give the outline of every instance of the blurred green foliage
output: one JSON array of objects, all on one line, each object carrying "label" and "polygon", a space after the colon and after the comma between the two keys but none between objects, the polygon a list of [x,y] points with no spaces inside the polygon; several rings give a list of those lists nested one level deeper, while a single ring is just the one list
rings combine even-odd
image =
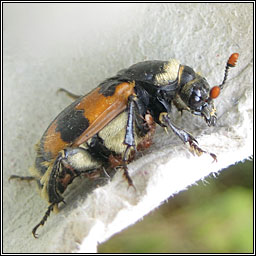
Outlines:
[{"label": "blurred green foliage", "polygon": [[253,253],[253,161],[248,160],[243,163],[238,164],[230,167],[220,173],[217,178],[209,177],[204,181],[198,182],[198,186],[193,186],[170,199],[158,209],[147,216],[135,225],[116,235],[105,243],[99,246],[99,253]]}]

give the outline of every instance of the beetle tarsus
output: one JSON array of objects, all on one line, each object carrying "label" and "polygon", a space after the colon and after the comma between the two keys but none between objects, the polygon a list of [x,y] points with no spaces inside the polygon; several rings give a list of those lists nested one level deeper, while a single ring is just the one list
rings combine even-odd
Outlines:
[{"label": "beetle tarsus", "polygon": [[44,216],[40,222],[33,228],[32,233],[34,237],[34,238],[38,238],[38,234],[37,236],[36,232],[38,228],[38,227],[42,225],[43,226],[47,219],[50,215],[51,211],[53,211],[54,205],[57,203],[53,203],[50,205],[49,206]]},{"label": "beetle tarsus", "polygon": [[123,174],[128,183],[129,187],[132,186],[136,191],[136,189],[130,176],[128,172],[128,169],[127,164],[129,160],[128,161],[129,157],[129,153],[130,149],[132,146],[127,146],[127,147],[124,154],[122,162],[123,162],[121,166],[124,172]]},{"label": "beetle tarsus", "polygon": [[208,154],[213,158],[213,162],[217,162],[217,156],[213,153],[208,152],[202,149],[196,144],[199,144],[194,142],[196,141],[191,140],[187,141],[189,142],[190,148],[192,152],[192,153],[196,153],[197,156],[201,156],[204,153]]},{"label": "beetle tarsus", "polygon": [[11,175],[8,180],[9,183],[10,181],[11,180],[15,179],[17,180],[22,181],[26,181],[28,182],[33,181],[35,180],[36,182],[37,178],[33,176],[25,176]]},{"label": "beetle tarsus", "polygon": [[161,123],[165,125],[170,127],[177,136],[185,143],[189,143],[190,148],[192,152],[199,156],[200,156],[204,153],[206,153],[210,155],[214,160],[215,161],[217,161],[217,157],[215,154],[211,153],[208,152],[200,148],[196,139],[190,134],[184,130],[181,129],[176,126],[172,123],[168,114],[169,113],[161,113],[159,119]]},{"label": "beetle tarsus", "polygon": [[128,172],[128,168],[125,164],[122,166],[123,168],[124,173],[123,174],[128,183],[128,188],[132,186],[136,192],[136,188]]},{"label": "beetle tarsus", "polygon": [[209,153],[212,158],[213,158],[213,162],[217,162],[217,156],[213,153]]}]

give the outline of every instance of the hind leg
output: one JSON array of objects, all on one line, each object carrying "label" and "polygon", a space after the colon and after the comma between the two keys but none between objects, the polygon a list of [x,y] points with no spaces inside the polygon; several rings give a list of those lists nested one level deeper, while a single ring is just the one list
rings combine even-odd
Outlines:
[{"label": "hind leg", "polygon": [[11,175],[8,180],[10,183],[10,180],[14,180],[15,179],[21,181],[28,181],[26,182],[34,181],[38,181],[38,178],[34,176],[25,176]]},{"label": "hind leg", "polygon": [[81,95],[78,95],[74,94],[63,88],[59,88],[61,89],[58,89],[57,94],[59,92],[63,92],[69,97],[75,100],[81,97]]}]

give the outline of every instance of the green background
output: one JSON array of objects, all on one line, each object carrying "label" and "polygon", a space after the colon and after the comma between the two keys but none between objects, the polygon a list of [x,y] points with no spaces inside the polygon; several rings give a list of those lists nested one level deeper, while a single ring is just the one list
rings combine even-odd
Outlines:
[{"label": "green background", "polygon": [[198,182],[198,186],[194,186],[170,199],[158,209],[147,216],[140,222],[113,237],[105,243],[99,246],[98,253],[151,253],[155,252],[162,253],[238,253],[253,253],[253,162],[248,160],[242,163],[232,166],[221,172],[216,178],[212,177],[208,177],[205,181]]}]

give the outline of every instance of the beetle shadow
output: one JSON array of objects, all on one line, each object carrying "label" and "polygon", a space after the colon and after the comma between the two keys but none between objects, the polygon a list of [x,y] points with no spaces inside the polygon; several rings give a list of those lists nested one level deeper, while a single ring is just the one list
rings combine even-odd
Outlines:
[{"label": "beetle shadow", "polygon": [[110,170],[98,170],[94,173],[89,175],[82,175],[76,178],[67,188],[67,189],[64,194],[64,198],[65,204],[63,203],[59,205],[59,210],[68,212],[73,209],[77,207],[82,200],[86,200],[87,197],[96,189],[105,185],[110,182],[117,171],[118,170],[112,169],[108,169]]}]

